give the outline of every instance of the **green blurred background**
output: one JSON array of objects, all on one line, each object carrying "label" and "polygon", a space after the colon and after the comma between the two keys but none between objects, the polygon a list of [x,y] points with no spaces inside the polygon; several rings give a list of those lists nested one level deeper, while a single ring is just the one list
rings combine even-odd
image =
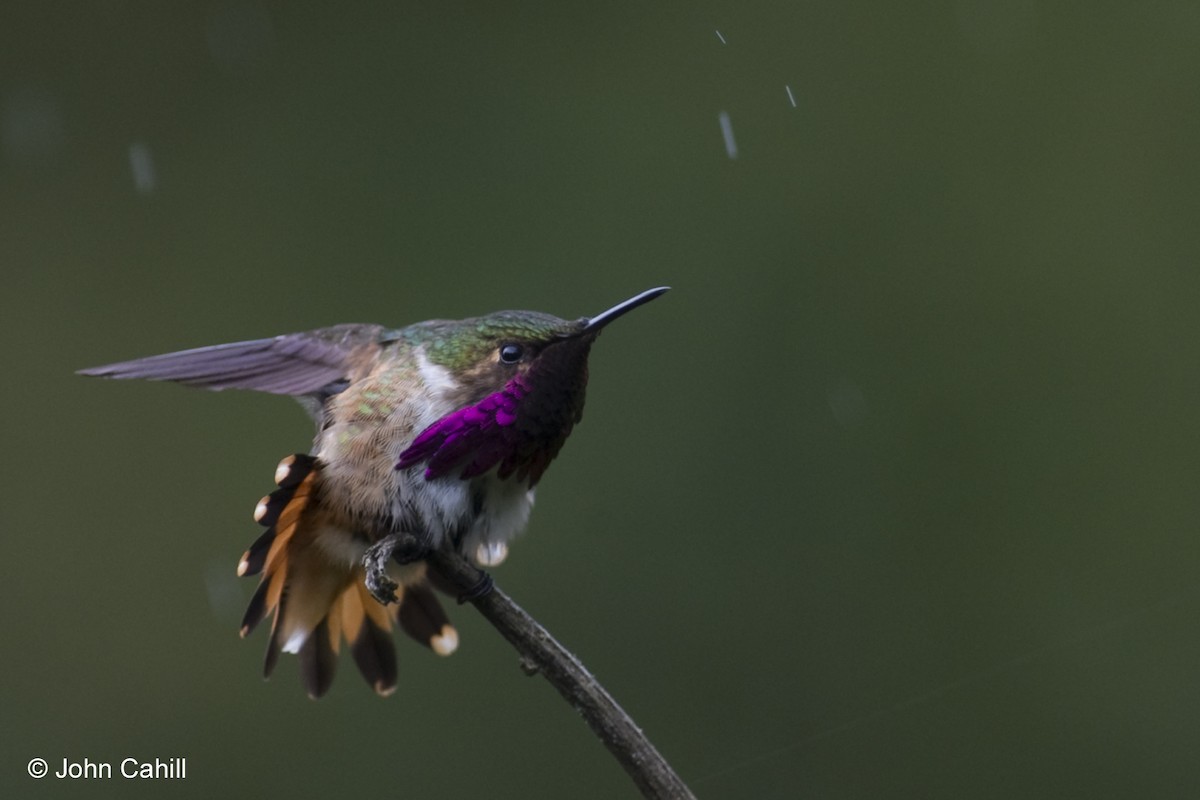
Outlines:
[{"label": "green blurred background", "polygon": [[[463,647],[447,661],[400,641],[401,687],[389,700],[375,698],[347,661],[327,699],[308,701],[288,657],[268,684],[258,679],[265,635],[240,642],[235,630],[254,581],[234,578],[236,560],[257,532],[249,514],[281,456],[308,446],[311,425],[298,407],[279,397],[77,379],[73,369],[146,354],[353,321],[396,324],[517,307],[586,316],[651,285],[672,284],[675,291],[609,329],[594,352],[588,414],[544,482],[531,526],[496,579],[594,670],[702,798],[1194,797],[1200,784],[1200,546],[1196,534],[1200,160],[1200,10],[1191,2],[1042,4],[1027,0],[891,3],[488,4],[6,2],[0,14],[0,318],[8,389],[0,512],[0,598],[4,611],[0,793],[8,797],[635,797],[626,775],[545,682],[523,676],[510,649],[469,607],[455,610]],[[32,781],[24,766],[34,756],[60,761],[187,756],[188,779],[171,783]],[[717,118],[728,113],[738,157],[729,158]]]}]

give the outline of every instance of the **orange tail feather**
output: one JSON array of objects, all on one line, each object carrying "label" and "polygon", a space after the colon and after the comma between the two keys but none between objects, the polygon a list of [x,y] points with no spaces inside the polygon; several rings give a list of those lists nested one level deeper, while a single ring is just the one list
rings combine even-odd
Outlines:
[{"label": "orange tail feather", "polygon": [[426,581],[424,564],[406,570],[396,605],[382,606],[367,591],[361,565],[336,562],[318,542],[318,537],[354,536],[331,527],[319,508],[321,464],[309,455],[294,455],[282,461],[276,473],[277,490],[262,499],[255,510],[255,519],[268,528],[240,558],[238,575],[263,574],[245,614],[240,633],[245,638],[269,614],[274,614],[264,665],[264,676],[270,676],[282,651],[299,654],[301,680],[311,698],[326,694],[335,676],[341,641],[347,642],[360,672],[377,693],[385,696],[396,689],[397,663],[391,630],[398,623],[407,634],[443,656],[457,648],[458,636]]}]

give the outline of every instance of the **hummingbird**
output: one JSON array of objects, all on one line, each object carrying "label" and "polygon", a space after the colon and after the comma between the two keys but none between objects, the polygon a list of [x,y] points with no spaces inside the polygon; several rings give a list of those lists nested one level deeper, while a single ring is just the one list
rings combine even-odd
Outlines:
[{"label": "hummingbird", "polygon": [[[391,631],[396,627],[441,656],[453,653],[459,638],[433,590],[454,592],[425,561],[431,551],[450,548],[484,568],[505,560],[509,542],[527,526],[537,484],[582,416],[591,344],[610,322],[665,293],[669,286],[647,290],[595,316],[569,320],[534,311],[502,311],[463,320],[430,320],[395,329],[373,324],[348,324],[267,338],[191,349],[80,370],[79,375],[174,382],[213,390],[246,389],[296,397],[317,424],[311,452],[284,457],[275,470],[275,489],[258,502],[253,517],[265,529],[240,558],[238,575],[262,575],[239,629],[243,638],[268,616],[272,617],[263,675],[269,678],[281,652],[299,654],[301,682],[311,698],[321,698],[332,684],[343,640],[363,677],[382,696],[396,689],[397,664]],[[490,578],[471,591],[487,592]]]}]

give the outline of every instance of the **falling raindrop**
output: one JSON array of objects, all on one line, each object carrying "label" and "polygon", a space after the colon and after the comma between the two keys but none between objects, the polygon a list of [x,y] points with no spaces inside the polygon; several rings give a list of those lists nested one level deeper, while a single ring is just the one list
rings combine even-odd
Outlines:
[{"label": "falling raindrop", "polygon": [[129,148],[129,160],[135,189],[141,194],[151,194],[156,187],[156,176],[150,148],[145,142],[138,141],[131,144]]},{"label": "falling raindrop", "polygon": [[738,155],[737,145],[735,140],[729,115],[726,111],[721,111],[718,118],[727,154],[730,159],[736,159]]}]

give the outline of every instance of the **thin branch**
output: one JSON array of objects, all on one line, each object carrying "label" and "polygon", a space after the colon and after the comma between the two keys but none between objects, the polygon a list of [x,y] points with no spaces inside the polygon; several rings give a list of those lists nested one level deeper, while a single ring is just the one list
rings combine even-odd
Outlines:
[{"label": "thin branch", "polygon": [[[694,799],[694,795],[628,715],[578,659],[568,651],[542,626],[496,586],[488,593],[468,599],[520,654],[522,669],[529,673],[540,672],[582,717],[628,773],[645,797],[655,800]],[[468,595],[481,583],[482,573],[456,554],[439,551],[431,555],[431,564],[445,579]]]}]

